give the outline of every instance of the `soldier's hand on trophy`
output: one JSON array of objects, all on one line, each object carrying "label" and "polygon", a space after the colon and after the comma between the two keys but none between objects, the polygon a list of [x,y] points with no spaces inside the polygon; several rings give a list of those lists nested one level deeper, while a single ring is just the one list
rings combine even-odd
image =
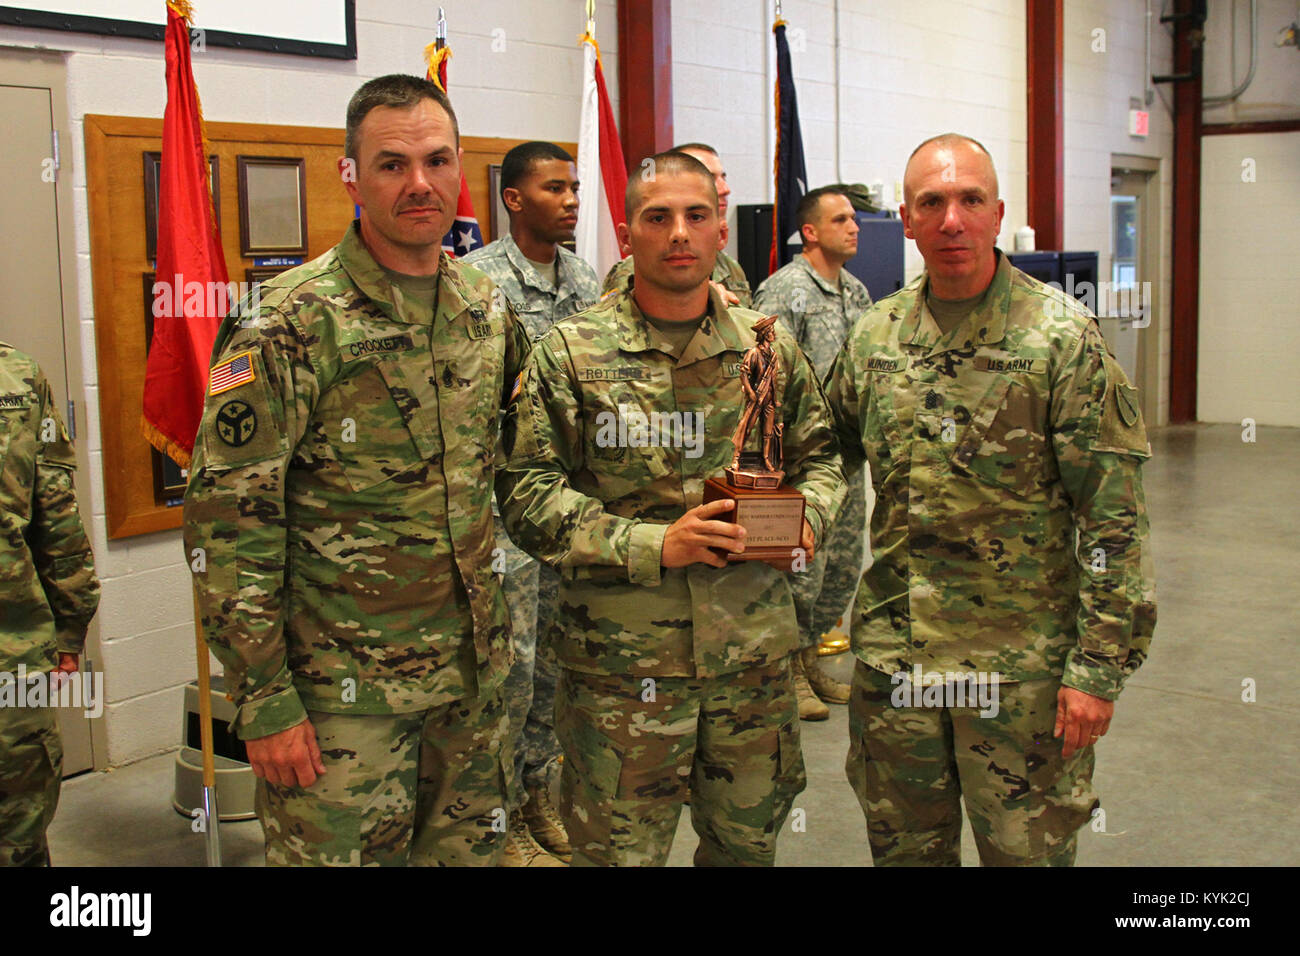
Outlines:
[{"label": "soldier's hand on trophy", "polygon": [[670,526],[665,534],[661,555],[661,564],[667,568],[684,567],[693,563],[703,563],[719,568],[727,566],[726,558],[712,549],[719,549],[724,552],[741,553],[744,549],[743,540],[746,532],[743,527],[718,519],[735,507],[732,499],[719,499],[693,508]]},{"label": "soldier's hand on trophy", "polygon": [[1062,686],[1058,692],[1058,708],[1053,737],[1064,735],[1062,757],[1069,758],[1076,751],[1092,745],[1107,732],[1114,712],[1114,703],[1070,687]]},{"label": "soldier's hand on trophy", "polygon": [[800,544],[805,553],[805,560],[811,562],[815,553],[815,541],[813,531],[810,524],[806,518],[804,518]]},{"label": "soldier's hand on trophy", "polygon": [[300,723],[284,731],[245,741],[249,761],[255,775],[266,779],[268,783],[289,787],[296,786],[308,787],[326,771],[317,742],[314,727],[307,718]]}]

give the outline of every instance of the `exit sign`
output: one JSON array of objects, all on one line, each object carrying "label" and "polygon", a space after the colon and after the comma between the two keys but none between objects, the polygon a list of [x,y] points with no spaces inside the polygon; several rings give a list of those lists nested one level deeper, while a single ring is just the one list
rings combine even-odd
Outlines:
[{"label": "exit sign", "polygon": [[1130,109],[1129,114],[1128,131],[1129,135],[1144,137],[1148,136],[1149,112],[1142,110]]}]

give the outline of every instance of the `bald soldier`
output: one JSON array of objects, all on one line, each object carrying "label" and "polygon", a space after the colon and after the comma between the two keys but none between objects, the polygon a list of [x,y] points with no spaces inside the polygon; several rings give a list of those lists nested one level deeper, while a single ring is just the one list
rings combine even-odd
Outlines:
[{"label": "bald soldier", "polygon": [[1123,684],[1145,660],[1155,623],[1155,591],[1140,466],[1150,453],[1136,395],[1103,339],[1094,316],[1076,301],[1016,270],[994,244],[1004,215],[992,160],[979,142],[947,133],[920,144],[907,163],[900,216],[925,261],[925,272],[900,292],[878,303],[857,322],[826,383],[847,468],[868,464],[876,499],[869,532],[874,562],[861,577],[851,634],[857,660],[851,703],[848,775],[866,816],[874,863],[959,865],[962,800],[984,865],[1072,865],[1078,831],[1099,803],[1092,784],[1096,743],[1106,734]]},{"label": "bald soldier", "polygon": [[[732,436],[743,412],[742,357],[754,344],[762,314],[728,305],[709,281],[718,247],[717,195],[712,174],[692,156],[670,151],[651,157],[656,176],[630,180],[620,240],[635,257],[636,283],[577,315],[560,321],[536,345],[509,411],[504,436],[510,458],[500,502],[505,529],[522,548],[561,569],[556,655],[561,668],[556,697],[556,731],[566,754],[561,775],[561,803],[576,865],[661,865],[666,861],[689,784],[697,865],[772,865],[777,835],[805,781],[789,658],[798,641],[788,575],[759,561],[728,562],[723,554],[744,551],[744,529],[728,520],[732,501],[703,502],[704,480],[720,475],[733,459]],[[776,328],[772,348],[782,369],[776,383],[787,481],[807,497],[802,547],[813,553],[840,504],[843,485],[824,398],[814,372],[788,333]],[[750,447],[763,439],[751,428]]]},{"label": "bald soldier", "polygon": [[[727,213],[731,189],[727,181],[727,175],[719,154],[713,147],[703,143],[688,143],[675,147],[671,151],[689,154],[705,166],[713,177],[718,198],[719,236],[719,248],[710,280],[735,297],[733,303],[745,308],[750,308],[752,297],[750,287],[741,265],[724,251],[728,238]],[[620,250],[624,257],[609,270],[604,282],[604,291],[627,288],[633,274],[634,262],[628,247],[624,246]]]},{"label": "bald soldier", "polygon": [[454,218],[460,179],[459,133],[452,106],[437,85],[415,76],[389,75],[366,82],[348,103],[343,182],[361,217],[327,253],[264,284],[256,313],[229,316],[219,332],[185,503],[185,548],[207,556],[194,584],[206,641],[223,664],[238,710],[234,723],[259,782],[256,803],[270,865],[494,865],[504,848],[509,760],[507,708],[501,689],[512,659],[508,611],[493,565],[492,490],[499,410],[529,351],[528,335],[488,277],[447,257],[439,247]]}]

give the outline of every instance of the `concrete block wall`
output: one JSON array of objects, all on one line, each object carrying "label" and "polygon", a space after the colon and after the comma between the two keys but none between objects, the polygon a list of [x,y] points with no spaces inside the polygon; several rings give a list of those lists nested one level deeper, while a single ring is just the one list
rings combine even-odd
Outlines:
[{"label": "concrete block wall", "polygon": [[1300,426],[1300,269],[1297,265],[1300,229],[1300,132],[1205,136],[1203,141],[1198,386],[1198,418],[1204,421],[1240,423],[1250,417],[1259,425]]}]

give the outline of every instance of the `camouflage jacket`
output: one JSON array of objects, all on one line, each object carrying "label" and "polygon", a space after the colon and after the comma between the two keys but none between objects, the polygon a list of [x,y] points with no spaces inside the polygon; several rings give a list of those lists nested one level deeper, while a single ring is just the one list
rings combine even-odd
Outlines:
[{"label": "camouflage jacket", "polygon": [[306,709],[364,714],[413,712],[486,691],[504,678],[511,658],[508,612],[491,564],[493,541],[490,506],[499,410],[529,351],[528,334],[507,306],[494,309],[493,284],[478,271],[442,256],[435,311],[392,285],[366,249],[354,223],[338,247],[261,285],[260,307],[249,317],[228,316],[216,339],[212,376],[185,498],[186,554],[204,549],[194,577],[206,639],[224,666],[239,709],[236,725],[243,738],[264,736],[298,724]]},{"label": "camouflage jacket", "polygon": [[984,303],[945,336],[923,305],[925,275],[874,306],[855,326],[826,384],[848,470],[866,460],[877,499],[870,527],[874,563],[864,573],[855,599],[852,638],[855,654],[866,664],[887,674],[902,671],[998,671],[1007,682],[1062,677],[1065,685],[1112,700],[1145,658],[1155,623],[1154,580],[1140,465],[1150,452],[1135,393],[1109,351],[1091,314],[1073,299],[1023,274],[1002,257]]},{"label": "camouflage jacket", "polygon": [[73,445],[61,419],[53,391],[34,360],[6,344],[0,342],[0,575],[3,597],[0,614],[0,671],[13,672],[20,663],[33,670],[49,670],[57,664],[57,652],[82,654],[88,626],[97,609],[101,588],[94,572],[93,555],[78,512],[73,479],[76,463]]},{"label": "camouflage jacket", "polygon": [[[744,405],[740,380],[742,352],[754,345],[758,313],[725,305],[711,288],[709,314],[677,360],[668,341],[643,318],[629,292],[608,295],[591,309],[559,322],[536,345],[507,417],[504,435],[510,458],[500,492],[505,529],[523,549],[561,569],[558,624],[552,635],[560,664],[581,672],[644,676],[715,676],[781,659],[795,649],[799,635],[787,576],[756,560],[719,569],[698,563],[685,568],[661,569],[660,559],[666,527],[702,501],[704,480],[720,476],[733,457],[731,438]],[[824,394],[811,367],[788,333],[777,330],[787,481],[807,496],[806,516],[819,543],[838,510],[845,491]]]},{"label": "camouflage jacket", "polygon": [[459,261],[473,266],[488,275],[505,296],[516,313],[534,339],[543,335],[554,322],[589,307],[601,296],[599,278],[587,262],[562,246],[557,247],[557,286],[551,285],[522,253],[512,236],[507,235],[462,257]]},{"label": "camouflage jacket", "polygon": [[821,276],[806,257],[799,254],[789,263],[768,277],[756,290],[753,308],[766,314],[776,314],[802,347],[819,375],[825,377],[855,322],[873,303],[864,284],[845,269],[841,268],[838,286]]},{"label": "camouflage jacket", "polygon": [[[742,268],[738,262],[724,251],[719,250],[710,280],[718,283],[737,296],[741,308],[751,308],[752,295],[748,281]],[[629,288],[634,266],[632,256],[628,256],[615,263],[608,272],[603,285],[603,291],[608,292],[616,288],[624,291]]]}]

